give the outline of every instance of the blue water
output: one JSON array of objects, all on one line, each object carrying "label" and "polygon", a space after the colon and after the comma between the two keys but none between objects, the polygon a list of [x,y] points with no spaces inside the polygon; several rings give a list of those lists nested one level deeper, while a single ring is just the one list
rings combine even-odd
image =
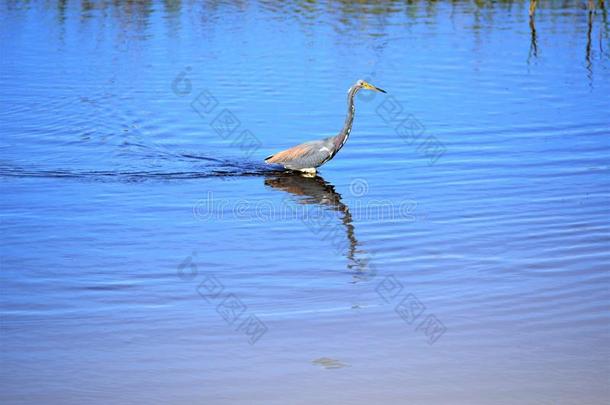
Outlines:
[{"label": "blue water", "polygon": [[[328,1],[314,2],[148,2],[2,1],[0,8],[0,42],[1,320],[0,399],[2,403],[214,403],[603,404],[610,400],[610,47],[607,9],[588,14],[583,2],[540,1],[533,21],[528,20],[528,2]],[[357,99],[355,125],[346,147],[313,178],[287,174],[262,162],[266,156],[305,141],[335,135],[344,123],[346,90],[361,77],[388,91],[387,95],[361,92]]]}]

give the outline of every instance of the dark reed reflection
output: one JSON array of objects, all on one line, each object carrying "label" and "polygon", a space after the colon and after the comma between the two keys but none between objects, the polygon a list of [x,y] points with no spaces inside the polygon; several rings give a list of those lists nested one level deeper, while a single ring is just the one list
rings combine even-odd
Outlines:
[{"label": "dark reed reflection", "polygon": [[530,14],[529,23],[531,35],[530,44],[530,49],[528,59],[528,63],[532,56],[537,59],[538,53],[537,40],[537,36],[535,24],[535,20],[532,14],[531,16]]},{"label": "dark reed reflection", "polygon": [[587,21],[587,35],[585,56],[586,62],[587,74],[590,80],[592,73],[591,50],[591,38],[593,22],[594,7],[594,3],[590,0],[589,0],[588,7],[589,8],[588,12]]},{"label": "dark reed reflection", "polygon": [[[357,247],[359,243],[355,235],[355,228],[353,224],[353,219],[349,207],[342,200],[341,194],[335,191],[335,187],[320,176],[310,177],[303,176],[290,173],[275,173],[265,179],[265,185],[288,193],[298,197],[297,204],[316,205],[327,210],[339,213],[339,218],[347,243],[348,270],[363,271],[366,266],[366,262],[357,257]],[[321,238],[332,244],[335,249],[340,250],[347,245],[341,241],[336,240],[338,232],[333,229],[321,229],[315,230]],[[328,225],[332,228],[332,223]]]},{"label": "dark reed reflection", "polygon": [[[381,41],[387,39],[387,30],[397,22],[393,20],[399,17],[401,26],[408,28],[420,21],[432,20],[445,11],[443,7],[449,7],[452,24],[456,23],[454,15],[464,15],[464,9],[473,21],[473,35],[477,36],[483,24],[496,25],[493,21],[496,12],[516,9],[524,14],[529,13],[530,43],[528,61],[538,57],[539,34],[548,30],[547,22],[557,29],[556,20],[548,20],[549,12],[558,12],[570,6],[561,2],[545,2],[541,4],[536,0],[485,2],[451,2],[444,6],[435,1],[417,0],[404,3],[395,0],[358,2],[343,0],[277,2],[262,0],[250,3],[237,0],[213,1],[200,3],[165,0],[159,4],[149,0],[133,2],[93,2],[84,0],[80,2],[70,3],[63,0],[49,3],[48,8],[54,8],[60,26],[70,25],[70,16],[78,16],[82,24],[89,24],[97,19],[108,22],[114,19],[119,29],[118,41],[145,40],[151,33],[151,15],[161,9],[165,15],[165,22],[171,37],[179,37],[184,16],[197,15],[202,33],[207,35],[209,28],[219,24],[219,18],[227,14],[241,15],[260,9],[267,18],[296,24],[309,38],[322,26],[329,26],[341,42],[349,42],[355,31]],[[590,80],[593,75],[595,52],[592,48],[593,40],[593,18],[599,11],[604,19],[599,25],[599,45],[601,57],[603,37],[608,35],[608,25],[606,21],[606,5],[604,0],[588,0],[584,6],[586,13],[574,13],[573,26],[587,17],[585,60],[586,75]],[[30,8],[30,4],[14,1],[7,1],[6,8]],[[544,26],[535,24],[538,12],[543,12]],[[101,29],[112,29],[113,24],[101,24]],[[63,35],[64,31],[60,30],[58,35]]]}]

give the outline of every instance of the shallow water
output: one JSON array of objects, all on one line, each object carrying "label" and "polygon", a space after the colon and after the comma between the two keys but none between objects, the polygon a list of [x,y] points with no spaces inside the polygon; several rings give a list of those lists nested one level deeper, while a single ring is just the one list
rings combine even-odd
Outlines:
[{"label": "shallow water", "polygon": [[[602,404],[610,399],[610,217],[609,134],[610,50],[607,10],[589,16],[580,2],[540,2],[533,25],[528,21],[528,2],[371,2],[188,2],[4,2],[0,16],[1,57],[0,162],[2,225],[2,330],[1,403],[301,403]],[[361,77],[387,90],[389,95],[359,94],[352,136],[343,150],[312,179],[286,174],[262,163],[265,156],[307,140],[334,135],[344,122],[346,89]]]}]

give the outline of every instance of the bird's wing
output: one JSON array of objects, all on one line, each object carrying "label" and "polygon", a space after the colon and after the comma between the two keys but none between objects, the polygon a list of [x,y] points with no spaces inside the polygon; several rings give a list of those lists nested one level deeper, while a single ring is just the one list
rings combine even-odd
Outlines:
[{"label": "bird's wing", "polygon": [[277,153],[266,158],[265,161],[267,163],[288,163],[293,161],[297,159],[302,159],[314,154],[320,153],[320,149],[325,145],[320,141],[313,141],[311,142],[307,142]]}]

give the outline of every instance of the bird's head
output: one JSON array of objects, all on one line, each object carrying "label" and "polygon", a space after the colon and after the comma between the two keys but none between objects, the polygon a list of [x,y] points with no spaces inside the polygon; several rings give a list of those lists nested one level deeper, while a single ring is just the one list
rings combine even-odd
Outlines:
[{"label": "bird's head", "polygon": [[356,84],[356,86],[363,89],[376,91],[379,92],[386,93],[386,91],[375,86],[363,80],[358,80]]}]

